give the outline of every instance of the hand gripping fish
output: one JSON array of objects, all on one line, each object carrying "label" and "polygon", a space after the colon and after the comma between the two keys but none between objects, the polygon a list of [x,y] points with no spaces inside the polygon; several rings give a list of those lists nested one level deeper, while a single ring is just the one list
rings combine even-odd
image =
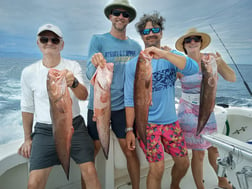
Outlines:
[{"label": "hand gripping fish", "polygon": [[97,129],[102,148],[106,159],[108,159],[109,148],[110,138],[110,129],[111,107],[111,93],[110,89],[112,81],[113,73],[113,68],[114,64],[112,63],[107,63],[103,69],[99,65],[94,75],[91,80],[91,83],[94,87],[94,110],[93,121],[96,121]]},{"label": "hand gripping fish", "polygon": [[137,62],[135,75],[134,88],[134,99],[135,119],[136,127],[138,135],[145,145],[147,144],[146,133],[146,126],[148,122],[149,105],[150,107],[152,100],[152,75],[151,56],[148,55],[141,51]]},{"label": "hand gripping fish", "polygon": [[203,56],[201,64],[202,74],[201,88],[200,95],[200,103],[198,121],[196,136],[197,135],[201,134],[200,133],[203,129],[209,118],[211,113],[213,112],[215,104],[216,93],[217,87],[217,66],[215,58],[212,56],[207,54]]},{"label": "hand gripping fish", "polygon": [[60,71],[55,69],[51,69],[48,71],[47,82],[47,88],[50,104],[50,110],[53,126],[53,134],[56,147],[57,154],[66,175],[69,180],[70,157],[71,141],[74,130],[72,124],[72,102],[67,86],[65,78],[66,70]]}]

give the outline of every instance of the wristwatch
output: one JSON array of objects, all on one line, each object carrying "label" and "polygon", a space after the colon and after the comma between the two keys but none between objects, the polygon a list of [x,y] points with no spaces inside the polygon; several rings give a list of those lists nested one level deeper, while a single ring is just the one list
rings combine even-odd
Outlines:
[{"label": "wristwatch", "polygon": [[130,131],[133,131],[133,128],[131,127],[127,128],[125,128],[125,131],[126,133]]},{"label": "wristwatch", "polygon": [[74,80],[72,85],[71,88],[75,88],[79,85],[79,81],[74,77]]}]

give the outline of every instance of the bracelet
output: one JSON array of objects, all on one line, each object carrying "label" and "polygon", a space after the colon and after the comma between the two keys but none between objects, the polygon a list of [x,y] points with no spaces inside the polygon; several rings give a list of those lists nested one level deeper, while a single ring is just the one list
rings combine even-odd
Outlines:
[{"label": "bracelet", "polygon": [[125,128],[125,132],[127,133],[128,132],[133,131],[133,127],[128,127],[130,128]]}]

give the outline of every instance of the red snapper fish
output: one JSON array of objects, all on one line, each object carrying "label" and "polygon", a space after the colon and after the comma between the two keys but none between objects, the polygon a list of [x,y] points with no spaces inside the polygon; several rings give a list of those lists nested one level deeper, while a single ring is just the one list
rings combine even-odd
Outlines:
[{"label": "red snapper fish", "polygon": [[145,145],[147,144],[146,131],[146,126],[148,122],[149,105],[150,107],[152,100],[152,69],[151,62],[152,58],[150,55],[146,54],[142,51],[141,51],[137,62],[135,75],[134,86],[134,101],[135,119],[136,127],[138,135]]},{"label": "red snapper fish", "polygon": [[103,151],[105,158],[108,159],[109,148],[110,138],[110,129],[111,107],[111,93],[110,89],[112,82],[113,74],[113,70],[114,64],[112,63],[106,63],[105,67],[103,68],[102,69],[99,65],[94,75],[91,80],[91,84],[94,86],[94,110],[93,121],[96,121],[97,129],[99,137]]},{"label": "red snapper fish", "polygon": [[65,77],[66,73],[66,69],[61,71],[54,69],[49,69],[47,77],[47,90],[49,98],[50,104],[50,112],[52,120],[53,126],[53,134],[56,147],[56,151],[59,159],[66,175],[68,180],[69,178],[70,159],[71,141],[74,130],[72,124],[72,102],[67,86]]},{"label": "red snapper fish", "polygon": [[217,86],[217,66],[216,61],[214,57],[208,54],[207,54],[203,56],[201,64],[202,76],[201,86],[200,95],[200,103],[198,121],[196,136],[197,134],[198,136],[203,129],[215,107],[215,102]]}]

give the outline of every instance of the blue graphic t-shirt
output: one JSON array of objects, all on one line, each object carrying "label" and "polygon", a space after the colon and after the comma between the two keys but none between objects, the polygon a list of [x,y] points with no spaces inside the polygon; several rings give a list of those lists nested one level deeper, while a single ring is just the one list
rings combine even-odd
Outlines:
[{"label": "blue graphic t-shirt", "polygon": [[[106,34],[95,35],[92,37],[89,48],[88,57],[86,76],[90,81],[96,70],[94,66],[91,61],[92,56],[96,53],[101,52],[106,60],[107,63],[114,63],[113,78],[111,88],[111,107],[112,111],[124,109],[124,86],[125,66],[126,62],[139,54],[141,50],[141,46],[135,41],[129,38],[126,40],[121,40],[112,36],[110,33],[104,33]],[[90,85],[90,90],[88,108],[93,110],[93,100],[94,90],[92,85]]]},{"label": "blue graphic t-shirt", "polygon": [[[174,65],[168,61],[164,59],[152,59],[151,66],[152,64],[152,104],[149,108],[149,112],[148,121],[149,123],[162,124],[169,124],[177,121],[177,118],[175,106],[175,89],[176,73],[180,72],[184,75],[190,75],[198,72],[198,66],[196,62],[190,58],[186,56],[186,65],[184,69],[180,70]],[[130,60],[126,65],[126,73],[125,78],[124,91],[125,107],[134,107],[134,83],[135,73],[138,56]],[[173,50],[171,51],[176,54],[183,55],[183,54]]]}]

